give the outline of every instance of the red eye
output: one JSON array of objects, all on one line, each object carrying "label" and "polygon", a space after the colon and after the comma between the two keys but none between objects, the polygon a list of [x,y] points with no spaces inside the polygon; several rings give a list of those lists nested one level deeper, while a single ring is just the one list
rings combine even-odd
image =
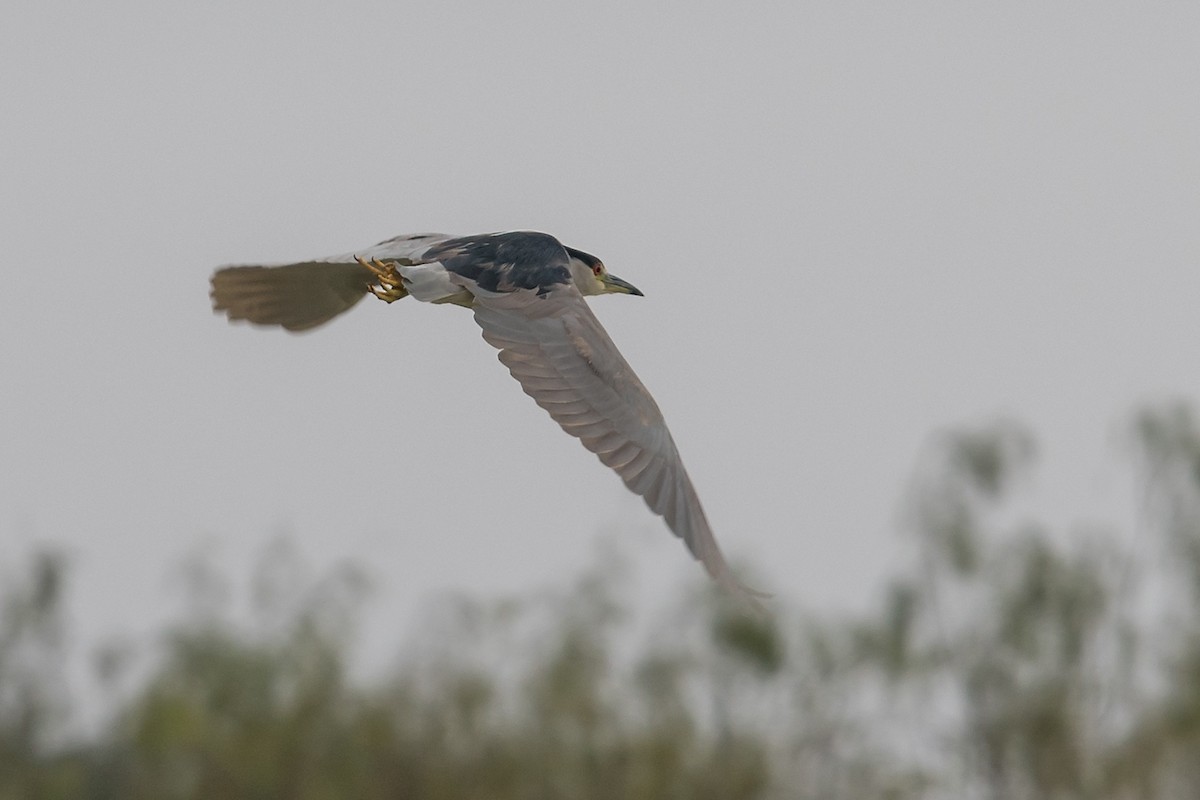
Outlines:
[{"label": "red eye", "polygon": [[603,269],[602,265],[598,264],[593,267],[593,272],[595,276],[599,277],[602,273]]}]

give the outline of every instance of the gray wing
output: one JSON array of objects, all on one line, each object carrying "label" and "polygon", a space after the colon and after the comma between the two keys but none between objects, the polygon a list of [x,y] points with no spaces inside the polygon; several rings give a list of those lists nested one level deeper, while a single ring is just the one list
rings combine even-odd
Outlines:
[{"label": "gray wing", "polygon": [[421,263],[422,255],[434,245],[454,238],[446,235],[429,233],[398,236],[358,252],[290,264],[229,266],[218,269],[213,275],[211,294],[214,309],[226,312],[230,320],[244,320],[263,325],[279,325],[290,331],[301,331],[313,328],[348,310],[364,297],[376,276],[356,262],[355,256],[407,263]]},{"label": "gray wing", "polygon": [[757,605],[756,598],[766,596],[742,586],[733,575],[718,546],[695,491],[657,404],[617,349],[577,289],[570,284],[540,296],[533,291],[485,292],[476,288],[475,317],[485,340],[500,350],[499,357],[526,392],[564,429],[617,473],[631,491],[643,497],[650,509],[661,516],[715,580]]}]

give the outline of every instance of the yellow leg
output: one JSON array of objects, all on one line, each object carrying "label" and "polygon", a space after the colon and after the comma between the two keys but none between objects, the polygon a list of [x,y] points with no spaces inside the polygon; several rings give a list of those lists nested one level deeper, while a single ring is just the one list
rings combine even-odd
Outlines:
[{"label": "yellow leg", "polygon": [[403,283],[403,279],[396,269],[396,263],[386,263],[374,257],[369,261],[355,255],[356,262],[374,274],[377,282],[367,286],[368,290],[376,297],[390,304],[408,295],[408,292]]}]

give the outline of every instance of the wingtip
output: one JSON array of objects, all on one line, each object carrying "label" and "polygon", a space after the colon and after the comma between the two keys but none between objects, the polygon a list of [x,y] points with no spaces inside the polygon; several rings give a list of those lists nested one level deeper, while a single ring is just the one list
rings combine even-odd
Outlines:
[{"label": "wingtip", "polygon": [[718,576],[713,576],[720,587],[731,595],[741,604],[761,616],[769,616],[771,611],[767,604],[775,597],[772,593],[757,590],[747,586],[740,581],[728,570],[725,574]]}]

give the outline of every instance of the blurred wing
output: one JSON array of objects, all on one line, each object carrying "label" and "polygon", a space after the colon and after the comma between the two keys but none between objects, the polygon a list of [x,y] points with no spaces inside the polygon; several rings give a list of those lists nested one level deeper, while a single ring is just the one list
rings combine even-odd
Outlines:
[{"label": "blurred wing", "polygon": [[219,269],[212,277],[211,295],[214,310],[225,311],[230,320],[245,320],[262,325],[279,325],[290,331],[303,331],[317,326],[353,307],[367,292],[374,275],[357,263],[319,262],[302,262],[293,264],[267,266],[263,265],[233,266]]},{"label": "blurred wing", "polygon": [[392,238],[359,252],[291,264],[230,266],[219,269],[213,274],[211,294],[214,310],[225,311],[230,320],[244,320],[263,325],[279,325],[290,331],[301,331],[313,328],[350,309],[366,294],[375,276],[355,261],[355,256],[407,263],[421,263],[421,256],[434,245],[452,238],[443,234],[411,234]]},{"label": "blurred wing", "polygon": [[577,289],[571,284],[542,295],[524,290],[495,294],[476,289],[475,317],[486,341],[500,350],[499,357],[530,396],[567,432],[578,439],[619,475],[630,490],[643,497],[650,509],[661,516],[715,580],[757,605],[755,598],[765,596],[741,585],[733,575],[718,546],[658,406],[622,356]]}]

